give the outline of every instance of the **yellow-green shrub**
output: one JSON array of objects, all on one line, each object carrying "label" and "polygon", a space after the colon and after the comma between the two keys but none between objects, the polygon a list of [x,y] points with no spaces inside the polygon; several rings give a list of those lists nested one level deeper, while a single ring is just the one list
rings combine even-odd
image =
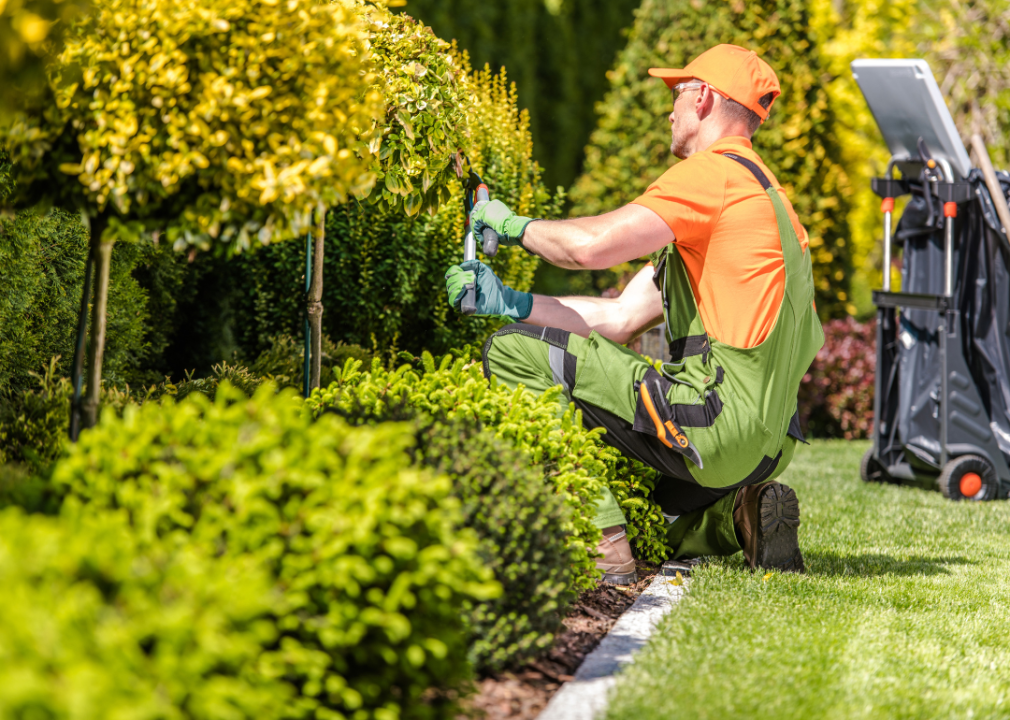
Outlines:
[{"label": "yellow-green shrub", "polygon": [[251,557],[269,572],[282,598],[270,624],[278,636],[259,661],[260,673],[293,684],[298,694],[287,706],[285,717],[452,718],[455,693],[468,673],[463,608],[470,601],[488,599],[498,590],[475,556],[473,534],[459,530],[459,504],[450,497],[449,479],[413,469],[406,453],[412,435],[406,427],[391,423],[375,428],[350,428],[333,414],[314,422],[292,390],[278,393],[267,383],[249,400],[223,383],[213,402],[197,392],[182,402],[127,407],[121,419],[106,413],[99,426],[85,433],[54,470],[53,482],[92,512],[123,510],[141,541],[152,546],[167,542],[191,543],[225,557]]},{"label": "yellow-green shrub", "polygon": [[[107,0],[67,31],[64,47],[48,67],[50,94],[0,133],[14,161],[18,183],[14,202],[44,196],[65,207],[82,206],[91,213],[145,220],[154,229],[167,229],[170,241],[207,246],[216,241],[241,248],[296,236],[309,227],[311,212],[319,205],[330,206],[367,187],[374,178],[367,170],[367,159],[357,157],[358,139],[379,110],[381,97],[368,89],[366,25],[352,0],[324,3],[307,0],[219,0],[190,4],[164,0]],[[116,235],[128,236],[137,230],[119,226]]]},{"label": "yellow-green shrub", "polygon": [[62,517],[25,516],[13,508],[0,512],[0,581],[3,609],[0,620],[0,718],[89,718],[138,717],[218,720],[222,718],[267,720],[283,718],[295,688],[260,669],[266,650],[277,641],[277,627],[269,619],[278,602],[267,573],[250,558],[216,558],[192,546],[177,548],[165,543],[141,545],[121,515],[85,512],[68,507]]},{"label": "yellow-green shrub", "polygon": [[457,182],[452,157],[468,144],[471,91],[465,65],[452,51],[450,44],[437,37],[430,28],[405,15],[395,15],[381,7],[367,14],[374,25],[370,37],[370,59],[377,72],[375,91],[383,93],[386,108],[384,118],[375,121],[369,147],[377,166],[377,185],[367,198],[371,204],[383,202],[388,208],[398,208],[411,217],[425,210],[432,214],[450,197],[449,185]]},{"label": "yellow-green shrub", "polygon": [[593,215],[613,209],[633,200],[672,164],[668,116],[672,108],[671,94],[662,82],[647,75],[648,67],[684,67],[687,62],[718,43],[733,43],[755,51],[775,69],[783,89],[768,120],[754,135],[754,148],[781,182],[810,235],[818,311],[825,316],[837,316],[853,310],[848,286],[851,267],[848,225],[849,182],[841,165],[841,149],[836,137],[834,111],[823,86],[823,71],[807,5],[803,0],[764,0],[752,2],[698,2],[694,0],[645,0],[638,10],[625,47],[609,75],[611,88],[598,108],[600,120],[587,148],[585,171],[572,188],[573,215]]}]

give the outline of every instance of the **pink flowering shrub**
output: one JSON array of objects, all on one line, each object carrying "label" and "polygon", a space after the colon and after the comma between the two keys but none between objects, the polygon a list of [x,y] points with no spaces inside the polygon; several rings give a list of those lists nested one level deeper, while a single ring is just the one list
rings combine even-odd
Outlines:
[{"label": "pink flowering shrub", "polygon": [[802,382],[799,393],[799,412],[808,434],[817,437],[843,437],[847,439],[858,439],[870,437],[873,421],[874,380],[876,361],[875,334],[875,318],[863,324],[850,317],[830,321],[824,325],[825,343]]}]

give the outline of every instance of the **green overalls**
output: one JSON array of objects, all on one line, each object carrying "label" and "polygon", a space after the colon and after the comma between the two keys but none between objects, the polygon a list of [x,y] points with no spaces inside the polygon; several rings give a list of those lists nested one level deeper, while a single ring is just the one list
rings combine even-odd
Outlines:
[{"label": "green overalls", "polygon": [[[669,521],[668,541],[676,557],[732,554],[740,550],[732,518],[736,491],[744,486],[768,481],[778,476],[791,462],[797,439],[801,439],[796,411],[799,383],[823,343],[823,332],[814,307],[814,290],[810,254],[803,252],[782,199],[758,166],[746,159],[726,152],[723,156],[746,166],[765,190],[775,210],[786,275],[782,302],[772,331],[758,347],[742,349],[711,339],[705,331],[683,261],[674,243],[666,247],[654,261],[654,279],[662,293],[671,360],[658,372],[646,358],[593,332],[587,339],[562,330],[519,324],[506,326],[490,337],[484,349],[484,373],[514,387],[520,383],[537,393],[560,383],[582,413],[586,427],[606,427],[605,442],[664,473],[653,495]],[[601,528],[626,522],[614,497],[607,492],[598,509],[596,524]]]}]

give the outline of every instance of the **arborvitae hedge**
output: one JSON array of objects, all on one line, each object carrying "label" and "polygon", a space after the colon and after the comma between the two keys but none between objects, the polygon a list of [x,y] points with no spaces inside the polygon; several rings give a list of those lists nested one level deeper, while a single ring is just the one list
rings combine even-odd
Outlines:
[{"label": "arborvitae hedge", "polygon": [[[59,355],[57,374],[70,375],[89,237],[77,215],[54,208],[42,215],[30,212],[18,213],[12,218],[0,218],[0,340],[0,389],[18,391],[36,385],[31,373],[43,373],[52,357]],[[151,382],[161,378],[147,369],[158,360],[167,342],[166,315],[170,317],[176,301],[171,293],[179,267],[169,248],[146,239],[136,244],[120,243],[113,251],[108,312],[109,337],[105,352],[105,377],[113,383]],[[151,274],[158,274],[158,282],[145,282]]]},{"label": "arborvitae hedge", "polygon": [[536,141],[534,155],[544,168],[547,186],[569,185],[580,171],[584,147],[594,126],[593,108],[607,90],[606,74],[625,40],[622,30],[632,23],[632,12],[640,0],[503,0],[499,2],[482,2],[478,0],[410,0],[404,10],[432,27],[440,37],[456,40],[469,53],[477,67],[487,64],[496,71],[504,66],[518,84],[520,107],[529,108],[533,135]]},{"label": "arborvitae hedge", "polygon": [[[481,341],[502,323],[498,318],[463,317],[451,309],[445,300],[444,273],[448,266],[462,261],[464,216],[459,185],[452,185],[451,198],[432,216],[407,217],[402,210],[376,204],[352,202],[330,210],[327,220],[323,329],[328,338],[386,354],[394,348],[419,353],[425,349],[436,352]],[[272,336],[303,334],[305,243],[293,242],[264,248],[228,261],[211,258],[198,259],[191,271],[189,300],[182,304],[179,312],[188,319],[174,339],[182,368],[227,360],[234,349],[253,359],[269,347]],[[490,187],[492,196],[503,200],[521,214],[536,217],[558,217],[561,209],[542,183],[540,167],[532,160],[532,140],[526,113],[519,111],[516,88],[502,75],[485,70],[473,74],[467,83],[473,93],[470,147],[465,149],[472,163]],[[507,285],[528,290],[538,259],[517,248],[504,248],[489,263]],[[187,350],[212,349],[202,358],[186,357]]]},{"label": "arborvitae hedge", "polygon": [[777,71],[783,94],[776,102],[768,122],[754,135],[755,148],[786,189],[802,223],[810,233],[819,313],[826,317],[842,315],[854,309],[849,298],[850,253],[847,220],[850,187],[840,162],[840,150],[835,133],[833,112],[824,87],[823,72],[804,0],[764,0],[753,2],[698,2],[694,0],[645,0],[638,10],[627,44],[609,75],[611,87],[600,107],[602,115],[587,149],[585,171],[571,191],[575,215],[591,215],[614,209],[634,199],[675,161],[669,152],[669,124],[666,119],[672,108],[671,94],[662,81],[647,76],[648,67],[681,67],[712,45],[730,42],[756,51]]},{"label": "arborvitae hedge", "polygon": [[261,664],[278,638],[277,626],[269,620],[280,599],[272,590],[269,576],[252,558],[216,557],[193,546],[175,547],[170,543],[144,547],[122,517],[111,513],[91,513],[69,508],[62,517],[25,516],[13,508],[0,512],[0,638],[0,718],[178,718],[182,720],[271,720],[285,718],[296,689],[276,674],[261,671]]},{"label": "arborvitae hedge", "polygon": [[331,413],[313,422],[297,395],[265,385],[249,400],[223,383],[213,402],[197,392],[182,402],[128,407],[121,418],[107,412],[98,427],[84,433],[55,469],[52,481],[94,514],[118,509],[126,515],[141,543],[155,547],[167,542],[191,544],[225,558],[249,558],[268,571],[281,597],[261,631],[269,638],[257,668],[266,678],[290,683],[298,693],[286,706],[287,718],[341,717],[427,719],[452,717],[460,683],[469,675],[464,605],[493,597],[499,590],[475,554],[473,532],[459,529],[460,511],[448,478],[412,468],[407,452],[413,438],[408,426],[393,423],[374,428],[352,428]]}]

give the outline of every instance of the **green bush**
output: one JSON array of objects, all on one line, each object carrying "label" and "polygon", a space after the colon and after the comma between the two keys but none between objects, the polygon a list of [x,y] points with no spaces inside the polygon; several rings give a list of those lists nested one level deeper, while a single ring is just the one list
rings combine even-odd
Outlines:
[{"label": "green bush", "polygon": [[422,355],[422,368],[415,370],[409,364],[388,371],[376,360],[368,371],[361,372],[361,362],[349,361],[329,387],[315,391],[307,403],[319,413],[332,408],[338,412],[356,412],[363,406],[381,417],[390,408],[405,406],[439,417],[470,419],[483,425],[487,431],[524,452],[559,496],[571,509],[571,524],[567,537],[576,569],[574,589],[581,591],[593,587],[598,576],[593,555],[601,534],[591,521],[602,486],[607,482],[629,515],[629,536],[641,559],[656,562],[666,557],[664,521],[656,505],[648,498],[653,473],[639,464],[629,462],[602,442],[603,429],[585,431],[581,424],[581,413],[570,406],[560,413],[560,386],[538,396],[524,389],[511,390],[492,377],[490,383],[484,379],[479,361],[473,361],[468,347],[458,359],[446,354],[437,365],[429,353]]},{"label": "green bush", "polygon": [[480,423],[464,417],[433,417],[406,403],[390,406],[355,400],[336,411],[353,425],[406,419],[414,423],[417,442],[414,454],[418,463],[453,479],[453,494],[462,504],[464,525],[474,530],[480,541],[478,552],[484,566],[490,568],[503,588],[502,596],[475,606],[469,618],[472,635],[470,656],[476,670],[484,675],[522,664],[550,645],[565,611],[575,596],[577,557],[567,539],[571,526],[571,510],[546,482],[541,468],[531,465],[529,456],[485,430]]},{"label": "green bush", "polygon": [[454,422],[432,422],[419,433],[419,448],[424,465],[453,478],[453,492],[463,505],[464,525],[474,529],[480,539],[479,553],[485,567],[490,568],[504,589],[501,597],[476,606],[470,618],[473,634],[470,656],[478,672],[497,672],[520,664],[548,648],[569,604],[575,599],[576,553],[566,538],[571,526],[571,511],[544,481],[543,473],[530,465],[530,457],[485,431],[479,423],[458,420]]},{"label": "green bush", "polygon": [[278,601],[267,575],[250,559],[214,558],[192,546],[174,549],[166,545],[141,548],[122,518],[111,514],[79,513],[69,508],[61,519],[23,515],[13,508],[0,512],[0,583],[3,607],[0,623],[0,718],[103,718],[128,717],[198,719],[245,718],[263,720],[283,717],[294,693],[291,686],[259,669],[267,648],[276,641],[277,628],[268,620]]},{"label": "green bush", "polygon": [[125,408],[122,418],[106,413],[98,427],[84,433],[53,472],[54,483],[93,512],[122,509],[143,543],[186,542],[228,557],[251,557],[271,573],[282,600],[271,624],[279,637],[260,661],[261,673],[296,686],[299,696],[288,704],[287,717],[452,718],[455,694],[468,672],[463,608],[469,601],[490,599],[497,589],[474,554],[475,540],[469,531],[458,531],[460,506],[450,495],[450,479],[413,469],[406,452],[411,442],[410,428],[397,424],[355,429],[331,414],[314,422],[294,393],[264,385],[248,400],[224,383],[213,402],[197,392],[178,405],[170,400]]},{"label": "green bush", "polygon": [[[446,304],[443,275],[450,264],[462,262],[464,218],[460,188],[454,183],[449,200],[432,216],[407,217],[402,211],[379,204],[353,202],[331,209],[327,217],[323,330],[333,341],[360,345],[368,351],[387,356],[392,349],[442,351],[482,340],[502,323],[496,318],[463,318]],[[256,358],[270,347],[271,338],[281,335],[301,337],[303,331],[305,254],[304,242],[294,242],[261,248],[228,261],[205,256],[192,263],[193,286],[178,312],[188,320],[174,344],[191,353],[193,348],[212,348],[212,354],[175,363],[177,367],[205,367],[229,358],[236,349],[244,358]],[[503,200],[519,213],[537,217],[558,217],[558,198],[551,198],[541,181],[541,169],[531,160],[532,144],[526,114],[518,109],[516,91],[503,76],[484,71],[473,74],[467,82],[473,93],[469,158],[491,188],[492,196]],[[490,264],[507,285],[528,290],[538,259],[517,248],[503,249]]]},{"label": "green bush", "polygon": [[824,76],[806,2],[802,0],[762,0],[758,2],[698,2],[694,0],[644,0],[637,13],[627,44],[610,74],[610,89],[599,108],[601,116],[587,148],[585,171],[571,191],[574,215],[596,215],[632,201],[674,161],[669,152],[669,124],[665,119],[672,109],[670,93],[664,83],[647,75],[648,67],[680,67],[719,42],[736,44],[754,50],[775,69],[783,89],[768,120],[754,136],[754,147],[785,188],[810,237],[818,311],[826,318],[854,312],[849,289],[851,266],[847,212],[852,192],[842,166],[833,108],[829,105]]},{"label": "green bush", "polygon": [[57,358],[53,358],[46,372],[42,375],[36,375],[38,387],[20,390],[10,388],[0,389],[0,465],[7,463],[21,463],[29,465],[36,472],[42,472],[60,455],[66,439],[69,420],[70,397],[72,392],[69,381],[56,375]]},{"label": "green bush", "polygon": [[[87,232],[76,215],[55,208],[44,215],[27,212],[0,219],[0,280],[5,291],[0,294],[0,386],[18,390],[35,385],[31,374],[43,370],[53,356],[60,356],[56,373],[68,376],[73,356],[88,240]],[[147,240],[137,244],[120,244],[113,253],[108,312],[109,339],[105,351],[104,373],[108,381],[133,383],[154,379],[148,368],[156,364],[166,342],[160,320],[172,309],[167,298],[153,300],[133,274],[168,272],[175,262],[169,249]],[[157,285],[169,292],[172,286],[169,277],[163,277]],[[152,309],[158,321],[151,324]]]}]

